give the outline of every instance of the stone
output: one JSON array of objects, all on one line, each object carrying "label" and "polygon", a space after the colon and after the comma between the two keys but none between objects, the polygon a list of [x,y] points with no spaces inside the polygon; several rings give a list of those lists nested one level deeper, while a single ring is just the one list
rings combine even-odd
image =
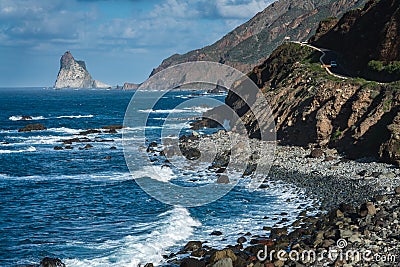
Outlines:
[{"label": "stone", "polygon": [[188,252],[190,251],[191,252],[202,248],[202,242],[198,241],[190,241],[184,246],[183,251]]},{"label": "stone", "polygon": [[283,262],[284,261],[278,260],[274,262],[274,266],[277,267],[282,267],[286,264]]},{"label": "stone", "polygon": [[233,263],[231,258],[226,258],[222,259],[218,261],[211,266],[215,267],[233,267]]},{"label": "stone", "polygon": [[241,238],[240,236],[237,240],[237,243],[241,244],[247,242],[247,240],[243,235]]},{"label": "stone", "polygon": [[318,148],[314,149],[313,149],[310,154],[310,157],[313,158],[319,158],[324,156],[324,151],[322,149]]},{"label": "stone", "polygon": [[400,195],[400,186],[395,188],[395,193],[396,195]]},{"label": "stone", "polygon": [[19,132],[23,132],[40,131],[47,130],[47,129],[44,125],[37,123],[39,124],[29,124],[22,128],[17,131]]},{"label": "stone", "polygon": [[57,146],[55,146],[54,149],[55,150],[57,151],[64,150],[63,147]]},{"label": "stone", "polygon": [[225,175],[222,175],[218,177],[217,182],[219,184],[229,184],[230,182],[229,177]]},{"label": "stone", "polygon": [[110,150],[116,150],[118,149],[114,146],[110,147]]},{"label": "stone", "polygon": [[222,259],[226,258],[230,258],[232,261],[232,262],[236,261],[237,257],[233,252],[231,249],[225,249],[223,250],[217,251],[212,254],[210,258],[210,263],[212,264]]},{"label": "stone", "polygon": [[92,129],[88,129],[88,130],[80,132],[79,135],[83,135],[94,134],[98,134],[102,132],[100,130]]},{"label": "stone", "polygon": [[40,263],[40,267],[65,267],[65,265],[61,260],[57,258],[53,258],[45,257]]},{"label": "stone", "polygon": [[221,236],[222,234],[222,232],[220,231],[214,231],[209,235],[216,236]]},{"label": "stone", "polygon": [[202,261],[192,258],[185,258],[181,261],[180,266],[181,267],[205,267],[205,263],[206,262]]}]

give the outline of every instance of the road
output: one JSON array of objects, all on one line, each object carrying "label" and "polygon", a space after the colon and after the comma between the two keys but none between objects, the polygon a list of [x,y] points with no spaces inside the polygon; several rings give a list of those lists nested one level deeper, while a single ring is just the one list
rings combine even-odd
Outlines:
[{"label": "road", "polygon": [[302,46],[307,46],[322,53],[321,57],[320,58],[320,64],[321,62],[323,68],[327,71],[327,73],[335,77],[342,79],[347,79],[351,78],[351,77],[347,75],[344,69],[339,65],[335,66],[337,67],[330,67],[331,61],[333,61],[337,62],[337,54],[333,51],[328,49],[320,48],[316,47],[304,42],[293,41],[292,43],[300,44]]}]

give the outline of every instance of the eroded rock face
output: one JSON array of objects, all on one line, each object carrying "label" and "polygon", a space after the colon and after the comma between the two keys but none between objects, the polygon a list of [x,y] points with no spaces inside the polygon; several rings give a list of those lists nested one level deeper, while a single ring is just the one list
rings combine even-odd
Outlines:
[{"label": "eroded rock face", "polygon": [[76,61],[72,55],[68,50],[62,57],[60,61],[60,68],[54,88],[93,88],[93,79],[89,73],[86,69],[86,64],[82,61]]},{"label": "eroded rock face", "polygon": [[[269,101],[269,105],[272,111],[276,126],[278,140],[284,144],[304,146],[315,143],[322,147],[332,147],[345,154],[350,158],[375,157],[390,163],[400,164],[400,82],[381,84],[355,79],[342,81],[329,75],[319,66],[318,59],[320,54],[306,47],[295,44],[286,44],[277,49],[265,63],[257,67],[249,76],[259,87]],[[246,126],[249,133],[257,138],[258,124],[255,117],[260,118],[266,109],[266,103],[259,103],[251,110],[247,109],[243,100],[230,91],[225,102],[236,111]]]},{"label": "eroded rock face", "polygon": [[110,88],[111,86],[101,82],[97,80],[94,80],[87,70],[86,65],[84,61],[79,61],[75,60],[69,50],[60,58],[60,69],[54,87],[58,89],[63,88]]}]

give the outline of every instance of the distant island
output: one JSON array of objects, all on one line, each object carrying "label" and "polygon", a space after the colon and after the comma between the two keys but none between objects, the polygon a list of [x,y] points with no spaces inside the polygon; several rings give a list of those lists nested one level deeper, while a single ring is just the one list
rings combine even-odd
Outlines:
[{"label": "distant island", "polygon": [[84,61],[79,61],[75,60],[70,51],[66,51],[60,60],[60,69],[55,83],[54,88],[58,89],[65,88],[99,88],[103,89],[110,88],[113,87],[97,80],[94,80],[87,70],[86,65]]}]

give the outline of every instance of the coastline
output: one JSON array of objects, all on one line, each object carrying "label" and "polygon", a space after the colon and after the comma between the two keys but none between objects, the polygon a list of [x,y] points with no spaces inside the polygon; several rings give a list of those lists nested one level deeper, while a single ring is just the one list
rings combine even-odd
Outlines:
[{"label": "coastline", "polygon": [[[400,169],[393,165],[376,162],[372,159],[348,160],[333,149],[305,148],[293,146],[284,146],[278,145],[275,150],[273,162],[267,167],[269,173],[261,187],[268,188],[267,182],[283,182],[304,189],[309,196],[321,202],[313,208],[320,211],[311,215],[304,211],[297,215],[297,220],[289,226],[274,225],[274,227],[265,227],[266,236],[253,236],[249,233],[238,239],[238,243],[224,248],[212,248],[207,246],[207,240],[191,241],[179,252],[166,257],[166,265],[191,267],[196,266],[234,267],[245,266],[328,266],[379,266],[395,266],[400,260],[400,227],[397,219],[400,214]],[[194,138],[187,138],[180,144],[184,154],[192,148],[198,148],[200,143],[204,152],[215,147],[224,150],[232,146],[229,140],[233,137],[223,131],[210,135],[206,135]],[[271,143],[252,139],[248,142],[251,148],[249,167],[271,160],[269,155],[261,155],[255,151],[264,151],[260,148],[270,147]],[[316,259],[304,259],[294,260],[289,257],[291,250],[293,255],[301,256],[303,252],[316,253]],[[276,250],[262,262],[257,255],[258,251],[265,251],[266,247],[269,251]],[[238,142],[232,148],[240,151],[238,155],[250,155]],[[223,153],[217,155],[217,162],[230,161],[228,155]],[[231,162],[242,161],[244,157],[230,157]],[[339,252],[335,257],[329,254],[330,250]],[[325,256],[318,254],[325,251],[329,252]],[[225,167],[217,164],[214,169]],[[278,256],[280,250],[287,252]],[[186,253],[184,259],[178,256]],[[347,254],[356,254],[349,258]],[[379,256],[382,261],[376,261]]]}]

